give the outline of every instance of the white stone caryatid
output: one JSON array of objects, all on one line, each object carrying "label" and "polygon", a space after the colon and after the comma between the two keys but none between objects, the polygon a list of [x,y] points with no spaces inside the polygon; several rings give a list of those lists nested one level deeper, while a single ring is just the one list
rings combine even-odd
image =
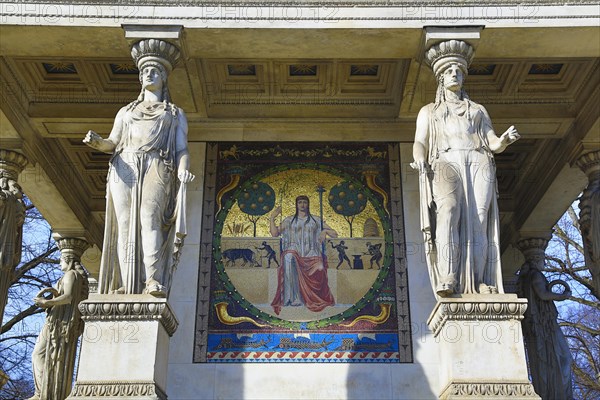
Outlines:
[{"label": "white stone caryatid", "polygon": [[78,308],[78,304],[87,298],[89,293],[87,273],[80,263],[83,252],[90,246],[85,239],[54,236],[61,252],[60,267],[64,274],[54,287],[42,289],[34,299],[34,303],[38,306],[45,309],[47,314],[45,323],[39,335],[32,353],[32,364],[35,387],[35,395],[29,400],[44,400],[65,399],[71,391],[73,375],[79,337],[83,331],[83,325]]},{"label": "white stone caryatid", "polygon": [[178,322],[166,300],[149,295],[92,294],[88,300],[80,304],[79,308],[85,324],[76,383],[69,399],[95,399],[118,398],[156,400],[163,400],[167,398],[166,392],[169,340],[177,328]]},{"label": "white stone caryatid", "polygon": [[414,161],[411,165],[420,172],[421,224],[427,248],[427,259],[433,291],[438,298],[459,294],[482,294],[503,293],[500,259],[499,217],[496,188],[496,174],[493,154],[501,152],[520,137],[515,128],[511,127],[499,137],[494,132],[490,118],[485,108],[471,100],[462,87],[473,55],[473,49],[470,44],[459,40],[447,40],[432,46],[426,51],[425,60],[431,67],[438,81],[438,87],[435,101],[423,107],[418,114],[413,152]]},{"label": "white stone caryatid", "polygon": [[17,182],[19,175],[28,163],[24,155],[10,150],[0,149],[0,327],[2,324],[3,316],[8,294],[8,290],[11,284],[14,271],[21,259],[22,231],[25,215],[25,206],[22,199],[23,194],[21,188]]},{"label": "white stone caryatid", "polygon": [[167,297],[173,272],[179,259],[179,251],[186,233],[185,220],[186,184],[195,178],[189,171],[189,154],[187,144],[187,122],[184,112],[171,101],[167,84],[167,77],[179,59],[179,49],[171,43],[156,39],[143,39],[133,45],[131,54],[140,72],[139,78],[142,88],[139,97],[119,111],[108,139],[104,139],[90,130],[83,141],[92,148],[112,154],[107,181],[105,230],[98,286],[98,293],[140,294],[147,293],[159,297]]},{"label": "white stone caryatid", "polygon": [[[528,306],[522,324],[532,381],[536,392],[543,400],[562,399],[568,400],[573,399],[571,370],[572,364],[572,356],[567,342],[557,322],[558,313],[553,301],[560,301],[566,299],[572,294],[568,284],[560,280],[549,282],[541,272],[544,268],[545,260],[545,250],[549,242],[550,234],[545,237],[525,238],[518,241],[517,246],[524,255],[526,260],[519,272],[517,291],[518,295],[528,301]],[[557,285],[564,286],[562,292],[554,292],[552,288]]]},{"label": "white stone caryatid", "polygon": [[428,320],[428,325],[439,345],[439,367],[442,389],[439,395],[439,399],[479,399],[483,398],[498,399],[539,399],[529,381],[522,338],[520,321],[527,307],[527,301],[512,294],[465,294],[439,300]]},{"label": "white stone caryatid", "polygon": [[590,270],[596,294],[600,296],[600,150],[586,153],[579,157],[576,163],[588,177],[588,186],[584,189],[579,206],[579,220],[584,247],[586,265]]}]

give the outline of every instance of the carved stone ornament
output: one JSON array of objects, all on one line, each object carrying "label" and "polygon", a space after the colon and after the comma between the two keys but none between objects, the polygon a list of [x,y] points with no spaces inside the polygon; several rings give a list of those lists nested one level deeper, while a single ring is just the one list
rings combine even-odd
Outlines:
[{"label": "carved stone ornament", "polygon": [[117,397],[142,397],[160,400],[166,400],[168,395],[153,382],[119,381],[86,381],[82,382],[78,381],[75,385],[72,392],[71,397],[86,397],[99,398],[108,397],[112,398]]},{"label": "carved stone ornament", "polygon": [[[472,295],[467,297],[446,299],[442,302],[438,302],[427,323],[434,336],[438,336],[445,323],[449,321],[467,321],[471,320],[488,321],[496,321],[521,320],[527,307],[527,301],[523,299],[518,299],[515,295],[489,295],[483,298]],[[510,296],[510,301],[506,297]],[[498,299],[493,299],[493,297],[498,297]]]},{"label": "carved stone ornament", "polygon": [[452,382],[443,390],[440,398],[444,399],[449,398],[460,398],[464,397],[479,398],[483,397],[487,398],[491,398],[506,399],[504,398],[518,399],[522,398],[531,399],[539,398],[533,389],[533,386],[528,382],[509,382],[469,383],[462,383]]},{"label": "carved stone ornament", "polygon": [[17,180],[19,174],[21,173],[28,163],[27,158],[23,154],[8,150],[0,149],[0,171],[2,175]]},{"label": "carved stone ornament", "polygon": [[79,309],[83,319],[86,323],[109,320],[112,321],[147,321],[158,320],[167,332],[169,336],[172,336],[178,327],[178,322],[173,312],[165,299],[151,298],[147,300],[142,299],[147,295],[136,296],[132,299],[129,295],[115,295],[113,300],[107,301],[105,296],[102,300],[94,300],[93,298],[79,304]]},{"label": "carved stone ornament", "polygon": [[81,260],[81,258],[86,250],[91,246],[86,240],[78,238],[62,237],[58,237],[54,236],[62,256],[69,256],[73,257],[77,260]]},{"label": "carved stone ornament", "polygon": [[516,245],[521,252],[524,256],[527,261],[540,263],[541,261],[542,267],[545,259],[545,251],[549,242],[550,238],[550,234],[548,234],[547,237],[543,237],[523,238],[518,241]]}]

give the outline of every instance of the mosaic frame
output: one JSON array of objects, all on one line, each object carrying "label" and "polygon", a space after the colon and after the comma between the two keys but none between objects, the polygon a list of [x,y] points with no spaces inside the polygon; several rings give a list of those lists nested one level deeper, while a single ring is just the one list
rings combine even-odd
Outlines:
[{"label": "mosaic frame", "polygon": [[[313,144],[292,142],[288,143],[220,142],[207,144],[196,319],[194,363],[215,362],[241,363],[248,362],[342,362],[413,363],[408,295],[408,281],[405,251],[399,147],[397,143],[368,144],[354,143]],[[369,204],[378,205],[376,211],[384,228],[382,237],[385,245],[383,264],[370,288],[362,298],[341,311],[325,317],[310,320],[280,318],[248,301],[231,279],[235,271],[228,272],[227,266],[235,263],[223,257],[222,241],[230,240],[223,235],[225,222],[234,205],[241,202],[240,193],[253,182],[262,182],[263,178],[287,171],[295,172],[305,169],[310,173],[326,172],[358,186],[361,180],[369,181],[367,185],[376,191],[364,191]],[[368,177],[369,169],[385,171],[384,190]],[[263,275],[268,272],[246,267],[247,273]],[[265,239],[256,236],[256,223],[254,227],[254,241]],[[355,254],[354,267],[348,259],[350,270],[357,267]]]}]

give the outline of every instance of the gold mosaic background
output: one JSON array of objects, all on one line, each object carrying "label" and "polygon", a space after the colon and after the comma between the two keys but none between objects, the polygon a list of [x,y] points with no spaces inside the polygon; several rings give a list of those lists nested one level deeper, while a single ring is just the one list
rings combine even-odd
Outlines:
[{"label": "gold mosaic background", "polygon": [[[331,187],[343,181],[343,178],[327,172],[313,169],[294,169],[279,172],[266,177],[261,180],[273,187],[277,196],[275,207],[282,205],[282,214],[276,221],[279,226],[282,219],[295,213],[295,198],[299,195],[305,194],[310,198],[310,213],[319,217],[319,195],[316,190],[318,185],[322,185],[325,189],[323,196],[323,208],[324,220],[327,224],[338,232],[339,237],[350,238],[350,226],[343,216],[337,213],[331,208],[327,199]],[[252,224],[248,219],[248,215],[241,211],[236,202],[227,215],[222,235],[224,237],[252,236]],[[380,234],[382,230],[381,222],[371,202],[367,200],[366,209],[356,216],[353,222],[353,237],[363,237],[364,223],[369,218],[374,219],[377,223]],[[269,229],[269,218],[271,211],[258,219],[256,237],[271,237]]]}]

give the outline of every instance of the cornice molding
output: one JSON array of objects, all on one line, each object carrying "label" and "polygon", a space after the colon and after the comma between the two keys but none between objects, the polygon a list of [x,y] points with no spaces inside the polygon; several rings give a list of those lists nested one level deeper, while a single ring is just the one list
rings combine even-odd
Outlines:
[{"label": "cornice molding", "polygon": [[176,317],[166,299],[156,298],[149,295],[91,295],[89,299],[80,303],[79,308],[83,320],[87,323],[107,321],[128,321],[132,322],[141,321],[157,321],[161,323],[169,336],[172,336],[178,327],[178,322]]},{"label": "cornice molding", "polygon": [[[448,0],[427,0],[421,1],[399,0],[305,0],[290,1],[266,0],[255,1],[231,0],[218,1],[185,0],[177,2],[177,6],[198,7],[310,7],[320,6],[327,7],[333,6],[342,7],[392,7],[449,6]],[[531,0],[522,2],[515,0],[499,0],[493,1],[463,0],[460,6],[484,6],[488,5],[499,6],[554,6],[563,5],[566,3],[556,0]],[[129,2],[127,6],[173,6],[173,2],[168,0],[134,0]],[[90,5],[89,0],[60,0],[51,2],[55,4]],[[4,3],[37,4],[47,4],[48,0],[5,0]],[[568,5],[595,5],[596,1],[586,0],[571,0]],[[121,5],[119,1],[101,0],[93,3],[99,6],[104,5],[108,6]]]},{"label": "cornice molding", "polygon": [[427,323],[436,338],[439,334],[448,321],[492,321],[521,320],[527,307],[527,300],[518,298],[513,294],[498,294],[494,295],[463,295],[462,297],[450,298],[446,298],[438,302],[429,318]]}]

